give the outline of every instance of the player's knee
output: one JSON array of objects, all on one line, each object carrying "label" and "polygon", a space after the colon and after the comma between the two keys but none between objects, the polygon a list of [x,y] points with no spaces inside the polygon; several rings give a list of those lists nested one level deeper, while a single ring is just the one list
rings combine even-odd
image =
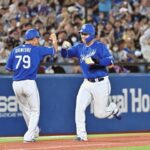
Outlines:
[{"label": "player's knee", "polygon": [[100,119],[105,118],[106,118],[106,116],[105,112],[101,112],[103,111],[99,112],[94,112],[94,116],[97,118],[102,118]]},{"label": "player's knee", "polygon": [[40,109],[35,107],[31,109],[32,113],[40,114],[38,113],[40,113]]},{"label": "player's knee", "polygon": [[85,111],[87,107],[82,105],[78,105],[77,103],[76,108],[76,112],[85,112]]}]

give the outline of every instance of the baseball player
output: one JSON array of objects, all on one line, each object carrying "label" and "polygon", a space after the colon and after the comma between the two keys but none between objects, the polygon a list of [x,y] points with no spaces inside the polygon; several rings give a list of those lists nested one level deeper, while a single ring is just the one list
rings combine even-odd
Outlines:
[{"label": "baseball player", "polygon": [[35,81],[38,68],[40,62],[43,58],[44,56],[49,55],[55,55],[55,54],[57,50],[57,39],[55,34],[51,34],[50,39],[53,45],[51,48],[39,46],[39,36],[40,38],[39,32],[35,29],[34,28],[26,31],[25,36],[26,43],[17,47],[16,47],[12,50],[7,62],[6,66],[6,69],[14,72],[13,77],[13,84],[12,82],[13,89],[20,107],[28,129],[24,136],[24,141],[25,143],[30,142],[34,142],[39,133],[39,129],[38,125],[40,112],[40,101],[39,92]]},{"label": "baseball player", "polygon": [[112,56],[107,48],[104,44],[100,42],[95,39],[95,29],[93,25],[91,24],[84,24],[81,28],[80,32],[79,32],[81,37],[82,43],[80,43],[71,47],[70,43],[68,41],[64,41],[63,45],[62,46],[61,54],[64,58],[69,57],[69,58],[73,57],[77,57],[84,76],[84,80],[79,90],[77,97],[75,114],[76,132],[77,136],[75,140],[80,141],[87,141],[87,133],[85,125],[85,111],[89,104],[91,104],[92,112],[96,118],[111,118],[115,116],[117,119],[121,119],[120,111],[115,103],[110,103],[108,106],[108,99],[111,89],[110,83],[106,67],[113,64],[113,60]]}]

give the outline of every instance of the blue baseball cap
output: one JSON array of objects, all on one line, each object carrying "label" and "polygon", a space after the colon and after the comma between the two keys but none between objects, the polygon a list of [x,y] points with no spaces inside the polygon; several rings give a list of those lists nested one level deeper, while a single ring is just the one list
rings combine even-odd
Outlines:
[{"label": "blue baseball cap", "polygon": [[33,28],[28,30],[27,30],[25,34],[25,40],[31,40],[35,38],[39,38],[40,36],[39,32],[35,29]]}]

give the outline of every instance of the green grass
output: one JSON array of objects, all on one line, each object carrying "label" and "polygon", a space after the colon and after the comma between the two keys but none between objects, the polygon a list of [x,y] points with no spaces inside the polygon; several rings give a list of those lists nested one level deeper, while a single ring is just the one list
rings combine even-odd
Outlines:
[{"label": "green grass", "polygon": [[[65,136],[59,135],[61,136],[40,136],[38,139],[38,141],[48,140],[52,140],[67,139],[72,139],[76,136],[70,135],[65,135],[67,136],[63,135]],[[0,143],[7,142],[16,142],[23,141],[23,137],[0,137]]]},{"label": "green grass", "polygon": [[[126,147],[122,148],[124,147],[118,148],[114,148],[100,149],[91,149],[94,150],[150,150],[150,146],[139,146],[137,147]],[[90,149],[89,148],[89,150],[90,150]]]}]

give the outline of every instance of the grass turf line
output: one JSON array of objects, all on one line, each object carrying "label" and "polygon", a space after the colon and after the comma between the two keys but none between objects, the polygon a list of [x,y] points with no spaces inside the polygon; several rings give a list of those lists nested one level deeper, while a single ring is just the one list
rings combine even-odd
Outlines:
[{"label": "grass turf line", "polygon": [[[134,146],[132,147],[123,147],[117,148],[113,148],[101,149],[103,148],[97,149],[90,149],[93,150],[150,150],[150,146],[140,146],[136,147]],[[89,148],[88,150],[90,150]]]},{"label": "grass turf line", "polygon": [[[107,137],[112,137],[127,136],[131,136],[146,135],[150,135],[150,133],[119,133],[115,134],[90,134],[89,133],[88,138],[92,138]],[[75,135],[61,135],[57,136],[55,135],[53,136],[40,136],[38,139],[38,141],[49,140],[57,140],[62,139],[60,140],[65,139],[63,140],[68,139],[74,139]],[[0,137],[0,143],[7,142],[18,142],[23,140],[23,137]],[[150,148],[148,149],[150,150]]]}]

